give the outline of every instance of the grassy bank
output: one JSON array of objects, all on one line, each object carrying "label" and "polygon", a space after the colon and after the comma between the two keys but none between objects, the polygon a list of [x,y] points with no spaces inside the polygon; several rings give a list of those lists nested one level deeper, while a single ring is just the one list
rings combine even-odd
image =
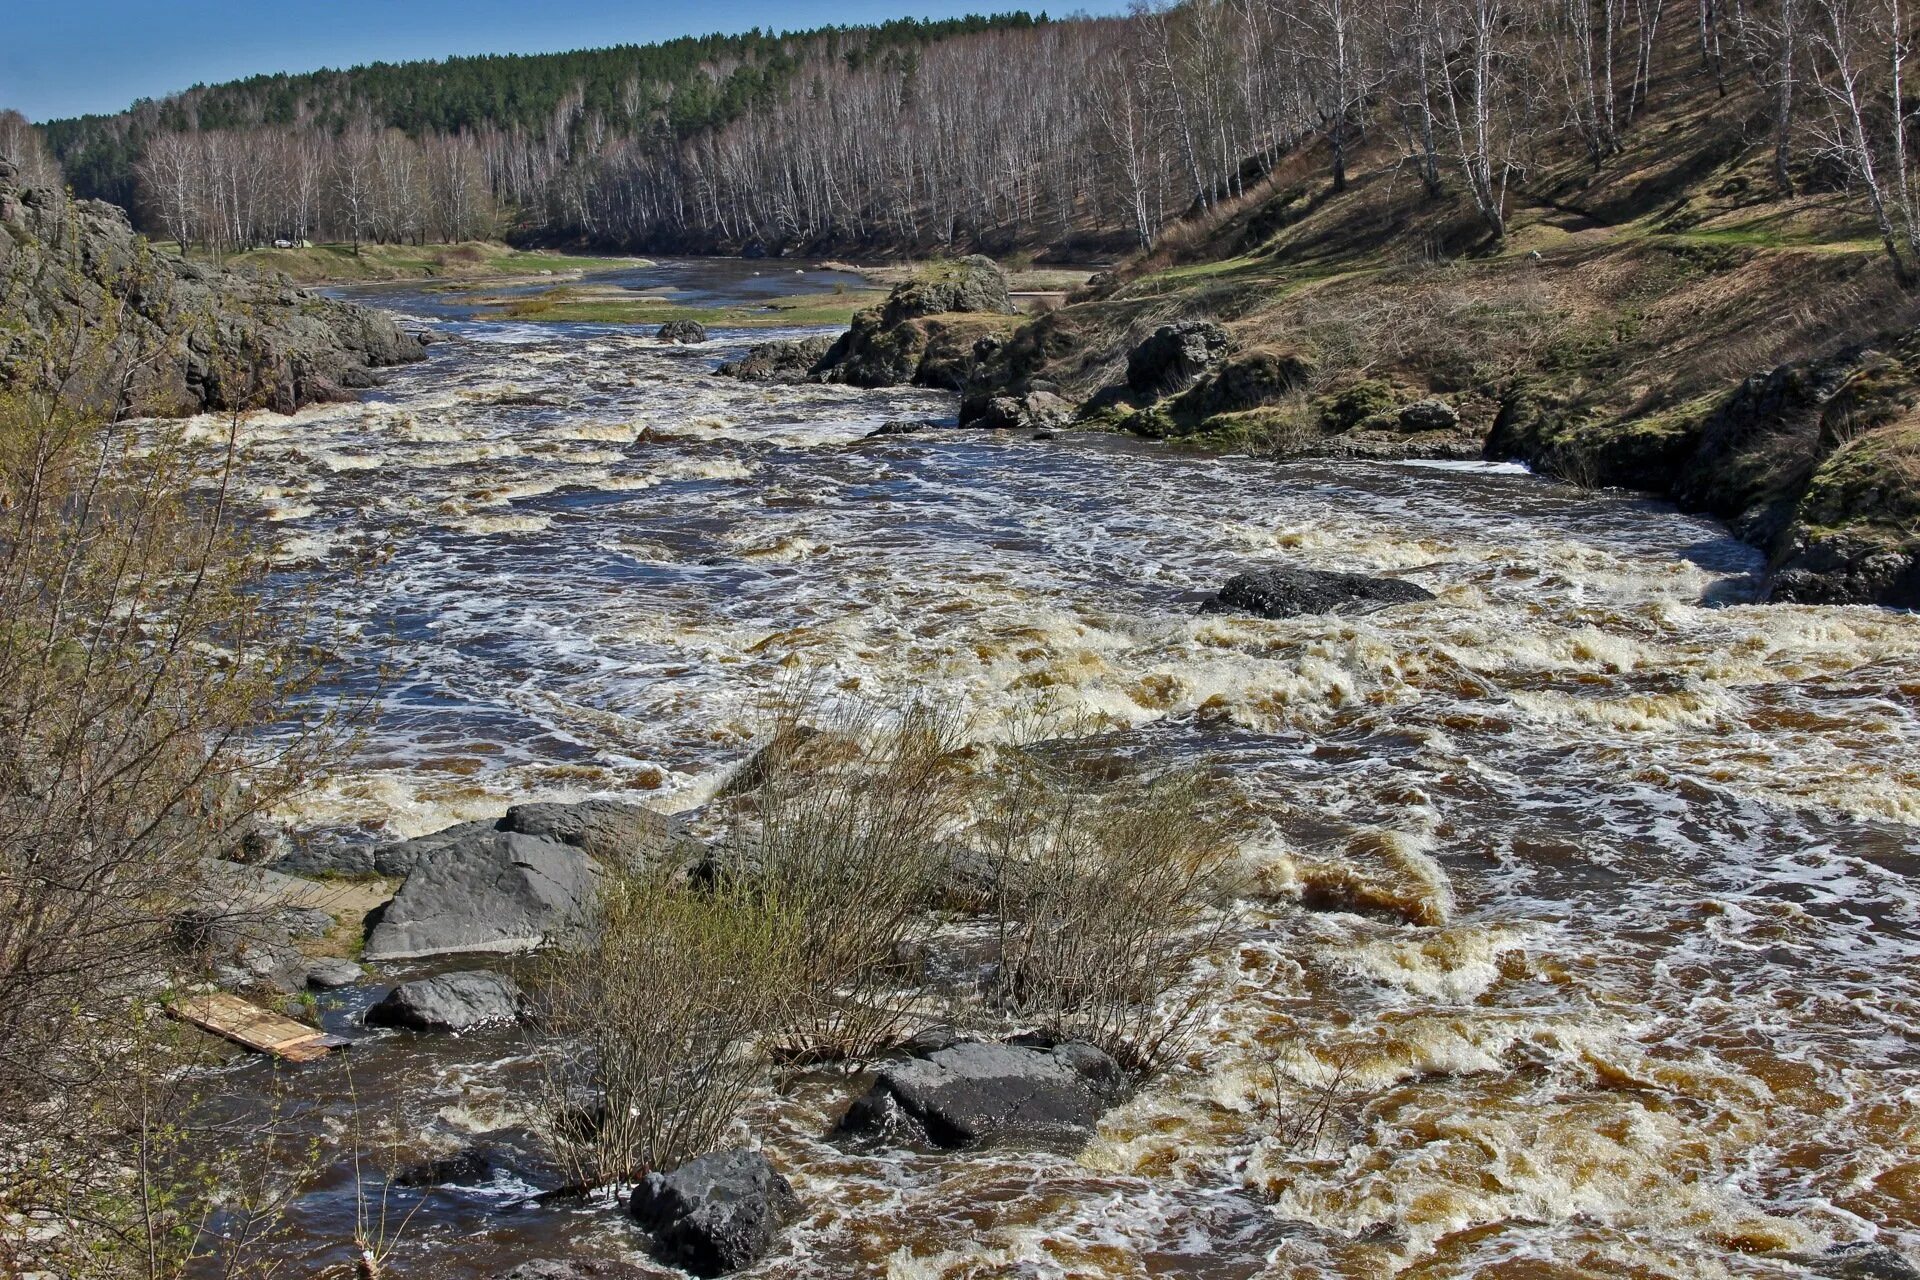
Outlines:
[{"label": "grassy bank", "polygon": [[[260,248],[218,258],[226,266],[283,272],[301,284],[326,284],[446,278],[524,277],[548,274],[573,276],[596,270],[639,263],[642,259],[568,255],[536,251],[520,251],[500,243],[475,241],[448,245],[386,245],[330,243],[290,249]],[[196,251],[188,256],[198,259],[213,260]]]},{"label": "grassy bank", "polygon": [[[493,304],[498,318],[560,322],[656,325],[673,320],[692,320],[711,327],[756,328],[804,326],[847,326],[856,312],[885,300],[880,290],[848,289],[784,296],[748,306],[706,307],[683,305],[667,297],[582,285],[563,285],[536,295],[501,299]],[[475,300],[485,307],[490,301],[484,297]]]}]

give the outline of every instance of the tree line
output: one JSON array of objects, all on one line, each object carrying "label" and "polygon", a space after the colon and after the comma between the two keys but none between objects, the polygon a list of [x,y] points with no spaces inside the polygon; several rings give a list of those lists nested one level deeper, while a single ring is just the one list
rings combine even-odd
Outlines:
[{"label": "tree line", "polygon": [[1775,186],[1789,196],[1810,181],[1859,189],[1895,264],[1920,269],[1920,217],[1903,100],[1914,31],[1904,0],[1189,0],[1116,18],[1049,21],[1026,14],[775,37],[758,33],[542,59],[468,59],[239,82],[139,106],[125,116],[51,125],[46,132],[82,191],[104,154],[126,152],[128,197],[169,238],[233,248],[283,236],[357,240],[454,239],[502,231],[610,247],[1003,246],[1087,237],[1150,246],[1173,221],[1238,197],[1286,154],[1320,145],[1332,188],[1344,187],[1356,150],[1388,143],[1428,192],[1463,196],[1494,239],[1504,235],[1513,192],[1570,143],[1598,168],[1622,150],[1663,69],[1687,70],[1682,92],[1763,101]]}]

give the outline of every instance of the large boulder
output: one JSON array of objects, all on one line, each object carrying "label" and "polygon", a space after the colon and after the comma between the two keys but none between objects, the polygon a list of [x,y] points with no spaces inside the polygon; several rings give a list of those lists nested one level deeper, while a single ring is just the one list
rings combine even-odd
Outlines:
[{"label": "large boulder", "polygon": [[653,861],[670,851],[682,835],[680,822],[645,805],[605,799],[595,799],[571,803],[530,803],[512,806],[498,824],[498,830],[542,838],[577,847],[593,857],[613,862],[634,863]]},{"label": "large boulder", "polygon": [[1032,391],[1020,396],[999,396],[989,399],[978,414],[965,420],[962,425],[976,428],[1000,430],[1052,430],[1072,425],[1075,414],[1075,407],[1059,395],[1046,391]]},{"label": "large boulder", "polygon": [[707,342],[708,333],[704,325],[689,319],[670,320],[659,327],[656,333],[656,340],[664,344],[697,344]]},{"label": "large boulder", "polygon": [[784,384],[796,384],[808,381],[816,367],[835,342],[829,336],[755,344],[739,359],[722,363],[715,371],[720,375],[745,380]]},{"label": "large boulder", "polygon": [[444,974],[400,984],[366,1012],[365,1021],[370,1026],[397,1027],[421,1031],[460,1032],[512,1022],[518,1018],[523,998],[518,985],[505,975],[485,970],[472,970]]},{"label": "large boulder", "polygon": [[1129,353],[1126,377],[1127,389],[1138,396],[1152,398],[1175,395],[1189,389],[1224,359],[1233,348],[1232,339],[1224,328],[1210,321],[1187,321],[1161,327]]},{"label": "large boulder", "polygon": [[1390,606],[1432,600],[1435,595],[1417,584],[1398,579],[1291,567],[1276,567],[1246,572],[1232,577],[1216,596],[1202,607],[1205,612],[1247,612],[1274,619],[1310,614],[1363,614]]},{"label": "large boulder", "polygon": [[375,846],[340,844],[316,844],[294,850],[277,865],[284,869],[321,873],[405,877],[428,858],[441,853],[486,847],[499,832],[528,835],[580,848],[594,857],[623,861],[651,860],[667,854],[682,837],[679,821],[644,805],[604,799],[566,803],[532,803],[513,806],[500,819],[483,819],[460,823],[426,835]]},{"label": "large boulder", "polygon": [[423,858],[413,869],[393,900],[381,910],[367,937],[364,956],[371,960],[394,960],[466,952],[509,952],[533,949],[580,918],[592,900],[598,876],[588,853],[574,846],[519,833],[493,830],[465,838]]},{"label": "large boulder", "polygon": [[0,326],[0,386],[40,372],[36,359],[41,334],[73,334],[90,382],[69,382],[69,391],[96,396],[109,407],[163,416],[261,406],[283,409],[343,397],[347,389],[373,386],[375,368],[424,358],[423,344],[380,311],[297,289],[283,274],[257,275],[217,268],[159,253],[133,232],[125,211],[104,202],[71,199],[50,188],[24,186],[14,166],[0,159],[0,313],[19,323]]},{"label": "large boulder", "polygon": [[862,1134],[902,1133],[947,1149],[987,1142],[1008,1142],[1021,1145],[1076,1146],[1089,1138],[1102,1112],[1117,1099],[1124,1086],[1124,1075],[1111,1057],[1094,1046],[1074,1041],[1054,1045],[960,1041],[935,1038],[919,1047],[914,1057],[882,1067],[870,1091],[853,1102],[839,1124],[843,1132]]},{"label": "large boulder", "polygon": [[629,1203],[630,1214],[651,1234],[654,1255],[699,1277],[721,1276],[758,1262],[773,1246],[783,1225],[797,1212],[798,1203],[790,1184],[761,1153],[736,1150],[702,1155],[668,1174],[650,1173],[634,1188]]},{"label": "large boulder", "polygon": [[942,314],[970,312],[1015,315],[1005,274],[990,258],[973,254],[955,261],[936,263],[921,270],[914,278],[894,288],[881,310],[882,327],[893,328],[913,319]]}]

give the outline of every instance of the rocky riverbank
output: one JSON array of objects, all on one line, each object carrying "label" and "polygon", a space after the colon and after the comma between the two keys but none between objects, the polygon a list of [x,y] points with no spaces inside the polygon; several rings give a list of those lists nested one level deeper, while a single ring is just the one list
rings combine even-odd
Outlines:
[{"label": "rocky riverbank", "polygon": [[98,201],[76,201],[53,189],[24,186],[12,166],[0,160],[0,372],[0,386],[27,379],[53,382],[105,408],[163,417],[258,406],[287,410],[313,402],[341,399],[374,383],[376,369],[422,359],[423,341],[379,311],[300,290],[283,275],[257,276],[191,262],[160,252],[133,231],[123,210]]},{"label": "rocky riverbank", "polygon": [[[1613,330],[1646,323],[1634,315],[1589,318],[1575,331],[1555,334],[1534,292],[1551,266],[1533,259],[1506,262],[1496,287],[1516,292],[1509,314],[1491,321],[1483,313],[1504,304],[1473,302],[1457,336],[1436,329],[1433,279],[1368,280],[1369,299],[1328,298],[1323,311],[1296,313],[1298,325],[1344,323],[1343,345],[1376,320],[1346,314],[1354,306],[1406,313],[1403,328],[1366,339],[1400,346],[1398,370],[1300,335],[1278,343],[1244,287],[1221,293],[1210,274],[1172,285],[1109,276],[1060,309],[1022,322],[1010,316],[1004,277],[987,258],[967,258],[896,286],[885,305],[861,313],[839,340],[764,344],[720,372],[757,380],[935,388],[960,394],[959,425],[1006,429],[1099,428],[1277,457],[1348,457],[1374,460],[1512,458],[1584,485],[1642,489],[1719,518],[1769,556],[1769,600],[1920,607],[1920,339],[1912,328],[1885,329],[1835,348],[1830,337],[1807,355],[1689,396],[1684,382],[1659,391],[1641,381],[1632,407],[1612,409],[1608,397],[1628,394],[1625,343]],[[1659,278],[1634,288],[1661,288],[1669,327],[1689,292],[1724,291],[1732,278],[1764,274],[1752,258],[1636,243],[1621,247],[1613,272]],[[1709,324],[1684,336],[1722,360],[1747,339]]]}]

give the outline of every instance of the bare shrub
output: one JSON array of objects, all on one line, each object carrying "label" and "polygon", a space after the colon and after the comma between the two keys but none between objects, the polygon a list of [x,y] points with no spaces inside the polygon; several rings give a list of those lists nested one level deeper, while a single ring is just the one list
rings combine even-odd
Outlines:
[{"label": "bare shrub", "polygon": [[1222,907],[1226,871],[1238,848],[1239,811],[1221,787],[1202,769],[1090,782],[1031,752],[1018,753],[995,789],[981,831],[996,887],[1000,963],[991,995],[999,1009],[1054,1036],[1088,1040],[1138,1069],[1165,1062],[1209,1008],[1215,991],[1199,972],[1232,918]]},{"label": "bare shrub", "polygon": [[559,1039],[550,1074],[554,1137],[575,1190],[629,1182],[712,1149],[735,1121],[765,1068],[765,1039],[787,1022],[801,971],[799,921],[767,897],[732,881],[714,886],[691,884],[665,871],[641,869],[610,872],[601,887],[592,921],[545,960],[537,989],[542,1025]]},{"label": "bare shrub", "polygon": [[[160,987],[179,964],[176,921],[200,896],[203,860],[233,851],[262,814],[319,769],[336,744],[329,715],[302,720],[299,700],[318,668],[302,600],[264,592],[270,554],[230,508],[238,418],[220,444],[195,445],[179,430],[116,420],[126,384],[160,354],[120,341],[111,317],[84,331],[35,331],[13,388],[0,394],[0,799],[8,820],[0,826],[0,1149],[22,1158],[0,1161],[0,1213],[52,1222],[59,1247],[105,1270],[113,1258],[158,1275],[194,1249],[192,1223],[209,1189],[206,1170],[176,1161],[160,1130],[178,1124],[178,1105],[155,1105],[181,1060],[155,1028]],[[18,284],[0,281],[2,304]]]},{"label": "bare shrub", "polygon": [[970,793],[961,721],[949,711],[919,702],[892,712],[866,705],[826,707],[808,693],[785,696],[775,707],[775,724],[758,787],[733,803],[726,845],[737,872],[733,889],[796,921],[802,962],[797,998],[779,1047],[783,1058],[815,1062],[865,1058],[897,1041],[922,984],[920,955],[935,923],[925,908]]}]

